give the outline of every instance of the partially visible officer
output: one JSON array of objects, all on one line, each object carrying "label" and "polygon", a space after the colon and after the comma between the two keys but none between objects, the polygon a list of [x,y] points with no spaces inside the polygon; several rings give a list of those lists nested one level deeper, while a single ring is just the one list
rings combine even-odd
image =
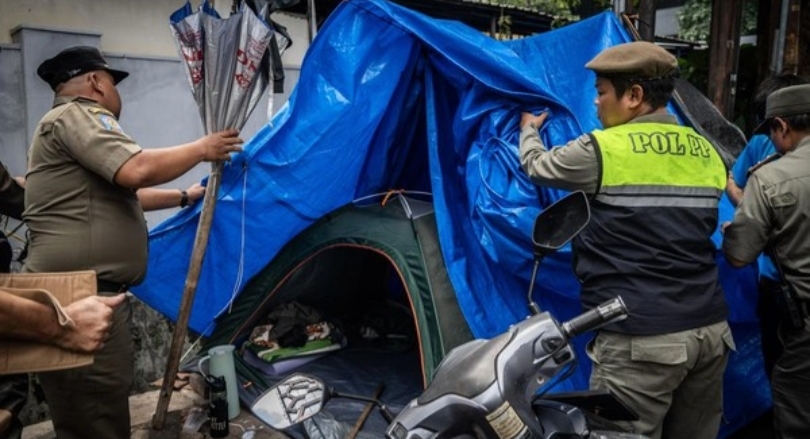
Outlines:
[{"label": "partially visible officer", "polygon": [[[759,319],[762,350],[766,376],[770,380],[774,365],[782,350],[781,343],[778,338],[777,305],[776,298],[781,286],[781,279],[769,256],[762,254],[758,259],[758,292],[756,306],[756,313]],[[780,157],[773,143],[767,133],[754,133],[738,156],[729,173],[726,191],[729,200],[736,206],[740,203],[750,174],[759,167]],[[767,98],[773,92],[785,87],[804,84],[809,81],[792,74],[783,74],[768,77],[756,88],[753,99],[753,112],[758,123],[765,119]]]},{"label": "partially visible officer", "polygon": [[[56,92],[53,108],[42,118],[36,129],[30,150],[26,187],[24,219],[30,232],[29,251],[23,270],[29,272],[59,272],[91,269],[97,272],[99,295],[115,294],[141,282],[145,275],[147,259],[147,229],[142,208],[136,195],[136,189],[162,184],[178,177],[202,161],[230,160],[230,153],[240,151],[242,141],[234,129],[208,135],[190,143],[172,147],[143,149],[118,125],[122,102],[115,84],[128,76],[127,72],[111,69],[97,48],[78,46],[66,49],[41,64],[36,72]],[[40,381],[50,408],[58,439],[130,438],[128,397],[133,377],[134,353],[129,327],[130,309],[125,302],[115,310],[113,326],[103,347],[96,355],[93,366],[40,374]]]},{"label": "partially visible officer", "polygon": [[805,84],[783,88],[769,95],[767,101],[766,120],[756,131],[768,132],[781,158],[758,169],[749,177],[744,196],[731,223],[724,227],[723,250],[729,262],[738,268],[754,261],[762,250],[768,250],[784,276],[785,284],[783,307],[785,312],[780,320],[780,337],[784,348],[773,369],[772,380],[775,426],[782,439],[810,438],[810,323],[808,319],[808,302],[810,298],[810,172],[810,85]]},{"label": "partially visible officer", "polygon": [[[28,375],[24,374],[0,375],[0,439],[16,439],[21,436],[22,426],[18,416],[25,402],[28,391]],[[16,219],[21,220],[24,207],[24,187],[10,175],[4,165],[0,162],[0,214]],[[0,291],[0,337],[8,336],[7,332],[15,327],[18,322],[13,319],[14,314],[18,314],[20,309],[15,309],[9,301],[15,300],[10,294]],[[0,273],[9,273],[13,256],[12,248],[4,233],[0,232]]]},{"label": "partially visible officer", "polygon": [[627,426],[654,439],[716,439],[722,415],[722,383],[729,352],[735,347],[727,320],[728,310],[719,282],[715,259],[716,249],[710,238],[718,226],[718,204],[726,182],[726,168],[714,147],[693,129],[679,125],[676,118],[665,109],[674,89],[678,61],[664,49],[650,42],[634,42],[607,48],[584,66],[596,72],[596,110],[604,129],[585,134],[563,146],[548,150],[537,133],[548,114],[522,113],[519,157],[524,171],[536,184],[571,190],[583,190],[591,197],[592,217],[590,223],[574,240],[575,271],[581,282],[581,300],[585,310],[620,295],[628,306],[629,318],[600,330],[587,349],[592,362],[591,388],[611,390],[641,417]]}]

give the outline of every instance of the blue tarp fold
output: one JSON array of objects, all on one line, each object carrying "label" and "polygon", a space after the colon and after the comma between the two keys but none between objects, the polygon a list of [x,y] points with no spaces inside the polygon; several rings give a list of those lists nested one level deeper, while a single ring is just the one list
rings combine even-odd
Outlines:
[{"label": "blue tarp fold", "polygon": [[[456,22],[434,20],[382,0],[344,1],[328,20],[307,52],[298,82],[286,106],[225,167],[207,251],[189,325],[199,333],[211,333],[216,315],[227,311],[228,304],[246,282],[272,260],[284,244],[323,215],[357,198],[397,188],[433,192],[440,239],[450,277],[467,321],[476,337],[492,337],[528,314],[526,299],[532,263],[531,232],[533,220],[543,207],[561,197],[562,191],[534,186],[520,169],[517,154],[519,114],[523,111],[550,111],[550,117],[541,134],[548,144],[560,144],[600,126],[594,107],[594,76],[582,66],[604,48],[630,40],[615,16],[606,13],[554,31],[517,41],[501,42]],[[718,253],[723,286],[732,308],[731,320],[738,346],[726,375],[726,434],[744,424],[769,406],[769,389],[762,370],[754,306],[755,268],[731,270]],[[177,316],[199,215],[199,205],[178,213],[150,233],[150,257],[146,281],[134,291],[143,300],[173,320]],[[544,260],[534,294],[541,306],[562,320],[579,313],[578,284],[572,272],[570,251],[565,249]],[[575,342],[581,358],[577,371],[554,391],[586,388],[590,366],[582,351],[586,336]],[[729,220],[734,210],[724,198],[720,220]]]}]

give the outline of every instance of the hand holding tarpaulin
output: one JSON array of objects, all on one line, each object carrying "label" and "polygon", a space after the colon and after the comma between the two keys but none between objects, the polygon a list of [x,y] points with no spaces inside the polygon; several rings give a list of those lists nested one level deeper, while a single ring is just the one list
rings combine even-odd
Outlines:
[{"label": "hand holding tarpaulin", "polygon": [[[271,79],[270,69],[262,70],[261,63],[273,34],[273,29],[249,8],[242,6],[238,12],[222,20],[212,5],[205,0],[197,12],[192,12],[190,1],[171,15],[170,22],[180,56],[184,60],[191,90],[198,105],[205,131],[209,134],[228,129],[241,129]],[[178,369],[182,347],[186,336],[189,317],[206,249],[223,167],[223,161],[212,162],[212,170],[209,176],[178,316],[156,411],[151,426],[156,429],[162,429],[172,392],[174,379]]]}]

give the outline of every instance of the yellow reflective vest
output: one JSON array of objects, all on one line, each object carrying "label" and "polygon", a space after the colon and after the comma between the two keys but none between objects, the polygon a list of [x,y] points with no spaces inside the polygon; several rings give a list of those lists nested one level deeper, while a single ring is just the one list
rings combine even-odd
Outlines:
[{"label": "yellow reflective vest", "polygon": [[592,201],[592,218],[589,225],[575,240],[575,270],[582,283],[581,299],[586,309],[620,294],[628,307],[631,318],[605,329],[614,331],[642,335],[670,333],[709,325],[724,320],[728,312],[719,283],[715,257],[718,253],[711,237],[717,228],[719,200],[726,183],[726,169],[719,155],[709,142],[691,128],[662,123],[632,123],[590,133],[600,165],[599,185]]},{"label": "yellow reflective vest", "polygon": [[716,207],[718,199],[725,187],[727,174],[722,159],[710,143],[691,128],[670,124],[648,123],[633,123],[590,133],[601,158],[601,174],[598,199],[609,204],[640,206],[650,205],[695,206]]}]

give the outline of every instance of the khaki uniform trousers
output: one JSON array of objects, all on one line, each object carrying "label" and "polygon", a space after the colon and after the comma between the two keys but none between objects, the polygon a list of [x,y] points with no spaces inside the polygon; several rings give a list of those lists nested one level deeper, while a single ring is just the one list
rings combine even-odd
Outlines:
[{"label": "khaki uniform trousers", "polygon": [[38,374],[49,407],[57,439],[130,439],[130,417],[128,399],[134,376],[134,351],[129,322],[131,313],[130,302],[126,301],[115,310],[113,325],[109,337],[100,351],[96,354],[92,365],[84,367]]},{"label": "khaki uniform trousers", "polygon": [[810,317],[805,317],[805,328],[796,330],[782,326],[779,333],[784,349],[773,370],[772,387],[775,428],[780,439],[805,439],[810,438]]},{"label": "khaki uniform trousers", "polygon": [[653,439],[716,439],[722,417],[722,391],[723,377],[730,351],[735,349],[730,329],[726,321],[708,326],[669,334],[649,336],[642,336],[602,331],[588,344],[587,353],[593,362],[590,384],[592,389],[609,389],[638,414],[640,419],[636,421],[618,423],[631,431],[648,436]]}]

